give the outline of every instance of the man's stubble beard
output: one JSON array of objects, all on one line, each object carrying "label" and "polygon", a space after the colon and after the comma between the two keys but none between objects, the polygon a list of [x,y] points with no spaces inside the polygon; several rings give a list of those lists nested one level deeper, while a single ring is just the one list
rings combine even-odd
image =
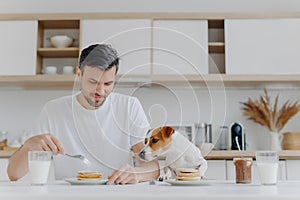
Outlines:
[{"label": "man's stubble beard", "polygon": [[106,99],[108,95],[104,97],[103,101],[99,104],[97,106],[96,102],[92,101],[91,98],[90,98],[83,93],[82,92],[83,96],[87,102],[90,106],[96,109],[102,106],[106,100]]}]

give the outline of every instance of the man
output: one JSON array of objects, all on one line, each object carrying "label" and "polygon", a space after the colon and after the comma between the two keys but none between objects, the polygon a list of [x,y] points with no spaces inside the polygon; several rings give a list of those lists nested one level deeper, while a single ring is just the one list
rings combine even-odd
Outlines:
[{"label": "man", "polygon": [[[61,179],[69,177],[76,177],[78,171],[85,170],[94,170],[102,172],[104,177],[108,177],[109,184],[119,184],[136,183],[158,178],[159,173],[157,160],[149,162],[142,163],[137,167],[132,167],[132,159],[131,148],[134,153],[139,153],[143,146],[143,142],[146,133],[149,128],[149,124],[141,105],[136,98],[111,92],[115,84],[115,80],[119,64],[119,59],[115,50],[108,45],[102,44],[96,44],[88,47],[82,51],[80,56],[79,65],[76,69],[76,75],[80,83],[80,92],[75,94],[50,101],[46,103],[41,112],[38,125],[34,131],[35,136],[29,138],[19,150],[12,155],[8,167],[8,175],[11,180],[17,180],[25,175],[28,171],[28,164],[27,157],[28,151],[35,150],[52,151],[54,155],[53,161],[54,165],[56,179]],[[64,155],[65,153],[72,154],[82,154],[91,162],[85,163],[78,159],[71,158]]]}]

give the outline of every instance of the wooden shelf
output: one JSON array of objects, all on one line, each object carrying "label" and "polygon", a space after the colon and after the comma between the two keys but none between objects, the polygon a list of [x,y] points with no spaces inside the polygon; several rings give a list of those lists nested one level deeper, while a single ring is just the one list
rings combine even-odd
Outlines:
[{"label": "wooden shelf", "polygon": [[45,29],[49,29],[53,28],[58,29],[79,29],[79,27],[80,21],[78,20],[39,20],[40,25]]},{"label": "wooden shelf", "polygon": [[63,58],[67,57],[70,58],[70,57],[74,58],[78,58],[79,56],[79,48],[77,47],[73,47],[69,48],[38,48],[37,53],[44,58]]},{"label": "wooden shelf", "polygon": [[[118,74],[118,80],[116,84],[118,87],[137,86],[157,86],[161,85],[168,86],[190,86],[213,87],[264,87],[272,85],[289,86],[300,86],[300,75],[236,75],[214,74],[207,75],[184,75],[180,76],[176,75],[162,75],[140,76],[133,76],[125,78]],[[5,88],[34,89],[54,89],[58,90],[67,89],[72,89],[74,84],[75,76],[73,75],[28,75],[24,76],[0,76],[0,87]]]},{"label": "wooden shelf", "polygon": [[6,88],[27,89],[54,89],[56,90],[69,89],[73,88],[75,77],[74,75],[25,75],[23,76],[0,76],[0,86]]},{"label": "wooden shelf", "polygon": [[[240,157],[240,152],[237,150],[212,150],[205,158],[205,159],[210,160],[231,160],[235,157]],[[298,150],[283,150],[279,151],[279,158],[283,160],[299,160],[300,158],[300,151]],[[245,150],[247,151],[242,151],[242,155],[245,157],[253,157],[251,158],[255,159],[255,150]]]},{"label": "wooden shelf", "polygon": [[224,21],[223,19],[219,20],[221,19],[209,19],[208,22],[208,28],[211,29],[224,29]]},{"label": "wooden shelf", "polygon": [[181,76],[171,75],[152,75],[151,80],[153,85],[158,84],[156,85],[192,86],[220,87],[266,87],[271,85],[284,86],[300,86],[300,75],[242,75],[238,74],[236,75],[214,74],[204,75],[185,75]]},{"label": "wooden shelf", "polygon": [[209,53],[224,53],[225,51],[225,43],[223,42],[210,42],[208,43]]}]

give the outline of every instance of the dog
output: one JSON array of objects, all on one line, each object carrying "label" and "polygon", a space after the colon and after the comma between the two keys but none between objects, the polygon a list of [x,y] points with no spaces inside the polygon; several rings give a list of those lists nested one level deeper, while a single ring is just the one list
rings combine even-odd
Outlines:
[{"label": "dog", "polygon": [[139,155],[139,157],[147,161],[150,161],[160,156],[165,156],[165,164],[163,168],[164,172],[164,175],[160,176],[160,180],[170,179],[176,177],[176,169],[181,168],[190,168],[199,169],[200,176],[203,178],[205,173],[207,169],[207,161],[203,157],[200,150],[192,143],[180,133],[176,131],[173,127],[169,126],[165,126],[152,129],[150,129],[147,134],[147,137],[145,138],[144,147]]}]

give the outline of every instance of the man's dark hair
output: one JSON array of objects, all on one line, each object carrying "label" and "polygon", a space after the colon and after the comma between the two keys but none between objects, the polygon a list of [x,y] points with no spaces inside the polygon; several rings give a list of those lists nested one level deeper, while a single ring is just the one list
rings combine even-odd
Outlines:
[{"label": "man's dark hair", "polygon": [[106,71],[113,67],[114,66],[116,66],[116,73],[117,73],[119,66],[119,58],[117,54],[117,51],[110,46],[112,45],[104,44],[94,44],[82,50],[79,61],[79,67],[83,74],[84,68],[85,66],[96,67],[97,67],[102,70]]}]

